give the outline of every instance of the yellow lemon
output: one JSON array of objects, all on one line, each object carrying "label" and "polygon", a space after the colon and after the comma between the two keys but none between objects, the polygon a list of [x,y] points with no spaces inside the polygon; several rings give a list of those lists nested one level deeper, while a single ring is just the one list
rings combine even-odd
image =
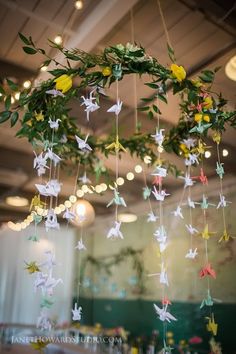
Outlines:
[{"label": "yellow lemon", "polygon": [[211,97],[209,96],[205,98],[204,101],[204,108],[209,109],[211,109],[213,105],[213,101]]},{"label": "yellow lemon", "polygon": [[105,76],[110,76],[112,72],[111,68],[107,66],[108,67],[104,67],[102,70],[103,77],[104,76],[107,77]]},{"label": "yellow lemon", "polygon": [[203,118],[204,121],[209,122],[210,122],[210,116],[208,115],[204,115]]},{"label": "yellow lemon", "polygon": [[186,72],[184,68],[182,67],[184,66],[179,66],[176,64],[172,64],[170,69],[171,69],[173,77],[174,77],[178,80],[177,81],[181,82],[185,79],[186,75]]},{"label": "yellow lemon", "polygon": [[202,119],[203,115],[200,113],[196,113],[194,117],[194,120],[198,123],[202,121]]},{"label": "yellow lemon", "polygon": [[68,91],[72,86],[72,80],[71,76],[64,74],[54,80],[55,83],[56,81],[56,89],[62,91],[62,93],[64,93]]}]

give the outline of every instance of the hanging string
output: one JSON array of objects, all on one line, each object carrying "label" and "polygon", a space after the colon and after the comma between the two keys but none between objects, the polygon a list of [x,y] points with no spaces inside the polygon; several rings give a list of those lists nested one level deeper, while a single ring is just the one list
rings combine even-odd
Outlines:
[{"label": "hanging string", "polygon": [[162,9],[160,0],[157,0],[157,4],[159,9],[161,19],[165,34],[167,43],[171,48],[173,48],[170,38],[167,27],[166,23]]},{"label": "hanging string", "polygon": [[[134,93],[133,97],[134,101],[134,106],[135,124],[135,133],[138,133],[139,128],[138,123],[138,118],[137,101],[137,77],[135,72],[133,75],[133,87]],[[133,7],[130,11],[130,15],[131,31],[131,41],[133,45],[135,42],[135,33],[134,24]]]},{"label": "hanging string", "polygon": [[[115,150],[115,157],[116,159],[115,168],[116,182],[119,176],[119,148],[118,146]],[[116,141],[119,141],[119,116],[120,115],[116,114]],[[118,78],[116,81],[116,102],[118,102],[119,96]],[[115,208],[115,220],[118,221],[118,206],[116,203]],[[117,193],[119,188],[117,184],[116,187]]]}]

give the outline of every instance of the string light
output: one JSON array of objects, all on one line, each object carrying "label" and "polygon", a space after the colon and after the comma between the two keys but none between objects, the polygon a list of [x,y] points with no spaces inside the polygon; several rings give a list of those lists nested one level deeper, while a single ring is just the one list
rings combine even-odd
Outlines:
[{"label": "string light", "polygon": [[59,45],[62,44],[62,40],[63,42],[62,37],[61,35],[57,35],[54,39],[54,43]]},{"label": "string light", "polygon": [[11,104],[14,104],[15,100],[14,97],[11,97]]},{"label": "string light", "polygon": [[226,149],[223,149],[222,152],[223,157],[227,157],[229,153],[230,152]]},{"label": "string light", "polygon": [[144,163],[146,164],[150,164],[151,162],[151,157],[147,155],[144,157]]},{"label": "string light", "polygon": [[45,66],[45,65],[41,67],[40,70],[40,71],[45,72],[47,71],[48,67],[49,66]]},{"label": "string light", "polygon": [[211,152],[209,151],[205,151],[205,158],[210,158],[211,156]]},{"label": "string light", "polygon": [[101,193],[102,191],[102,187],[100,185],[96,185],[95,188],[96,193]]},{"label": "string light", "polygon": [[84,195],[84,191],[80,189],[79,190],[78,189],[76,193],[79,198],[82,198]]},{"label": "string light", "polygon": [[69,197],[69,201],[72,203],[75,203],[77,199],[76,196],[72,195]]},{"label": "string light", "polygon": [[66,200],[64,204],[66,208],[70,208],[72,204],[69,200]]},{"label": "string light", "polygon": [[126,176],[127,180],[131,181],[132,180],[134,179],[134,174],[132,172],[128,172]]},{"label": "string light", "polygon": [[88,186],[87,185],[83,185],[81,188],[84,193],[87,193],[88,191]]},{"label": "string light", "polygon": [[76,9],[79,10],[81,10],[83,8],[83,4],[84,5],[82,0],[78,0],[74,2],[76,3],[74,4]]},{"label": "string light", "polygon": [[136,165],[135,168],[135,172],[137,173],[141,173],[142,171],[142,166],[138,165]]},{"label": "string light", "polygon": [[16,92],[14,98],[15,96],[15,100],[19,100],[20,96],[20,92]]},{"label": "string light", "polygon": [[116,181],[117,185],[121,186],[122,185],[124,184],[124,178],[120,177],[118,177]]},{"label": "string light", "polygon": [[103,191],[106,191],[107,189],[107,187],[106,183],[101,183],[101,185],[100,185]]},{"label": "string light", "polygon": [[31,84],[31,81],[30,80],[26,80],[23,84],[23,87],[26,89],[30,88]]}]

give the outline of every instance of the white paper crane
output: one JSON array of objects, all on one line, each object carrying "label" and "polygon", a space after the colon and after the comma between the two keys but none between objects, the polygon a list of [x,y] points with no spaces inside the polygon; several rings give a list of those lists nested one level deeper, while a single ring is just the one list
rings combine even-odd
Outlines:
[{"label": "white paper crane", "polygon": [[157,191],[157,190],[155,186],[152,188],[154,188],[154,192],[153,190],[152,192],[155,197],[157,201],[164,201],[165,197],[170,195],[171,194],[167,194],[164,190],[159,191],[161,192]]},{"label": "white paper crane", "polygon": [[157,214],[156,216],[152,211],[149,213],[148,214],[147,222],[156,222],[156,221],[158,218]]},{"label": "white paper crane", "polygon": [[40,195],[47,196],[52,196],[57,197],[61,190],[61,182],[60,184],[57,180],[51,179],[46,185],[36,184],[35,185],[38,190],[40,194]]},{"label": "white paper crane", "polygon": [[[80,97],[83,99],[83,103],[80,105],[83,106],[83,104],[86,108],[85,107],[86,117],[89,122],[90,114],[91,113],[99,109],[100,107],[97,103],[95,97],[93,97],[93,93],[94,91],[95,90],[91,91],[88,98],[83,97],[85,96]],[[95,102],[92,101],[94,101],[95,99]]]},{"label": "white paper crane", "polygon": [[151,137],[153,137],[157,145],[158,144],[160,146],[162,146],[165,136],[164,137],[163,132],[166,130],[164,129],[159,129],[161,130],[156,129],[156,131],[155,135],[151,135]]},{"label": "white paper crane", "polygon": [[79,177],[79,181],[84,184],[91,184],[91,180],[87,177],[86,172],[87,171],[85,171],[83,176],[81,177]]},{"label": "white paper crane", "polygon": [[187,224],[185,225],[190,234],[193,235],[194,233],[198,233],[198,230],[195,228],[190,224],[189,225]]},{"label": "white paper crane", "polygon": [[73,310],[72,308],[72,315],[73,313],[72,320],[75,321],[79,321],[81,320],[82,312],[82,308],[81,306],[77,307],[78,306],[77,303],[75,303],[74,308]]},{"label": "white paper crane", "polygon": [[38,176],[42,176],[46,172],[46,168],[50,168],[47,165],[47,155],[43,156],[43,152],[41,152],[37,157],[37,155],[34,151],[35,156],[34,160],[33,167],[37,169]]},{"label": "white paper crane", "polygon": [[223,207],[227,207],[227,203],[233,203],[229,201],[226,201],[225,196],[220,193],[220,200],[217,206],[217,209],[221,208],[219,207],[225,208]]},{"label": "white paper crane", "polygon": [[70,211],[67,207],[63,215],[63,218],[69,221],[69,220],[73,220],[76,216],[74,212]]},{"label": "white paper crane", "polygon": [[107,112],[114,113],[115,113],[116,116],[118,116],[122,108],[122,103],[123,105],[122,100],[121,102],[119,98],[117,102],[117,103],[108,109]]},{"label": "white paper crane", "polygon": [[181,217],[179,218],[184,219],[182,212],[182,210],[180,206],[177,206],[176,210],[175,210],[170,213],[177,217]]},{"label": "white paper crane", "polygon": [[184,183],[184,188],[193,186],[194,182],[195,183],[190,176],[190,174],[186,173],[185,176],[179,176],[179,178],[184,180],[185,184]]},{"label": "white paper crane", "polygon": [[74,248],[80,250],[78,251],[86,250],[86,248],[83,242],[82,237],[78,242],[77,246]]},{"label": "white paper crane", "polygon": [[57,220],[57,216],[54,211],[55,210],[49,210],[47,215],[46,218],[45,224],[46,230],[47,233],[49,230],[50,229],[55,229],[59,230],[60,228],[60,226]]},{"label": "white paper crane", "polygon": [[56,165],[61,162],[62,159],[56,154],[51,150],[53,149],[48,148],[47,152],[45,156],[48,158],[52,161],[53,161],[54,165],[54,166],[58,166]]},{"label": "white paper crane", "polygon": [[193,249],[189,249],[188,253],[185,255],[185,258],[194,259],[195,259],[195,258],[198,254],[197,249],[196,247],[193,251]]},{"label": "white paper crane", "polygon": [[85,140],[82,139],[76,135],[75,136],[76,140],[78,144],[78,148],[83,151],[85,152],[92,151],[92,149],[88,143],[87,144],[87,140],[89,136],[88,134],[85,139]]},{"label": "white paper crane", "polygon": [[40,313],[40,314],[37,320],[37,328],[40,328],[41,330],[50,331],[52,327],[52,326],[51,322],[46,313],[45,310],[42,310]]},{"label": "white paper crane", "polygon": [[186,146],[189,150],[190,148],[195,146],[196,140],[196,139],[189,138],[187,139],[183,139],[182,143],[185,145],[186,145]]},{"label": "white paper crane", "polygon": [[172,321],[177,321],[177,319],[167,311],[168,305],[164,305],[162,309],[160,308],[155,304],[154,303],[154,308],[161,321],[166,321],[170,323]]},{"label": "white paper crane", "polygon": [[116,221],[115,220],[114,225],[108,232],[107,236],[108,240],[110,238],[119,238],[124,239],[122,232],[120,231],[121,223],[122,222],[118,222]]},{"label": "white paper crane", "polygon": [[61,122],[61,119],[56,119],[55,121],[50,118],[48,122],[50,126],[51,129],[53,129],[57,130],[59,127],[59,122]]},{"label": "white paper crane", "polygon": [[154,172],[150,175],[162,177],[166,177],[167,175],[167,169],[159,166],[157,166],[155,171],[152,171]]}]

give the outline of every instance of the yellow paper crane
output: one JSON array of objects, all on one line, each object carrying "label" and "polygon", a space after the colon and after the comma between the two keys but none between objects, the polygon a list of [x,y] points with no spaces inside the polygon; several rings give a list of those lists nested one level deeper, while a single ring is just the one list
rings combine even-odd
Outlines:
[{"label": "yellow paper crane", "polygon": [[207,331],[212,332],[212,333],[215,337],[217,335],[218,325],[219,324],[215,323],[214,316],[214,314],[211,314],[211,317],[206,317],[206,319],[208,319],[207,327]]},{"label": "yellow paper crane", "polygon": [[36,272],[40,272],[40,269],[34,260],[33,262],[27,263],[26,264],[26,265],[25,269],[30,273],[28,274],[32,274]]},{"label": "yellow paper crane", "polygon": [[126,150],[119,141],[119,138],[117,134],[115,142],[112,143],[105,148],[108,149],[114,149],[116,151],[122,150],[122,151],[126,152]]},{"label": "yellow paper crane", "polygon": [[43,353],[43,349],[51,342],[47,340],[41,341],[43,340],[38,339],[36,342],[31,342],[30,345],[31,345],[33,349],[37,350],[42,353]]},{"label": "yellow paper crane", "polygon": [[209,148],[211,148],[211,146],[205,146],[207,145],[200,140],[202,139],[199,139],[198,142],[198,146],[195,148],[191,150],[194,152],[196,152],[200,154],[201,155],[203,155],[204,154],[206,149]]},{"label": "yellow paper crane", "polygon": [[34,206],[35,209],[35,207],[39,207],[44,208],[42,207],[46,206],[46,203],[42,202],[40,199],[40,195],[36,195],[32,198],[30,206],[30,212]]},{"label": "yellow paper crane", "polygon": [[227,231],[228,230],[224,229],[223,234],[219,240],[219,242],[225,241],[225,242],[229,241],[230,237],[230,236]]},{"label": "yellow paper crane", "polygon": [[202,238],[208,240],[211,236],[215,234],[217,232],[209,232],[208,225],[207,223],[204,228],[204,229],[201,234]]}]

